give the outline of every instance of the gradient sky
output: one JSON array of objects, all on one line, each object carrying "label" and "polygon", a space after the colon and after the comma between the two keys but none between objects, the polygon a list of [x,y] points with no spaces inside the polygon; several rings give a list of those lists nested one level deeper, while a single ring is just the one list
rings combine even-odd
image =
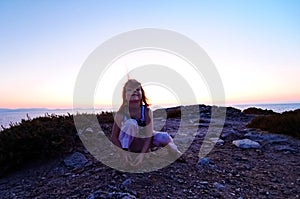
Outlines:
[{"label": "gradient sky", "polygon": [[[265,0],[225,1],[221,0],[169,1],[83,1],[59,0],[40,1],[36,0],[28,1],[5,0],[0,2],[0,86],[0,107],[11,108],[31,107],[68,108],[72,107],[74,85],[78,74],[82,65],[92,51],[105,41],[115,35],[128,31],[141,28],[159,28],[172,30],[185,35],[196,42],[204,49],[215,64],[223,82],[226,98],[226,103],[267,103],[300,102],[300,0]],[[149,88],[149,95],[158,103],[159,96],[154,93],[155,89]],[[202,101],[208,102],[209,98]]]}]

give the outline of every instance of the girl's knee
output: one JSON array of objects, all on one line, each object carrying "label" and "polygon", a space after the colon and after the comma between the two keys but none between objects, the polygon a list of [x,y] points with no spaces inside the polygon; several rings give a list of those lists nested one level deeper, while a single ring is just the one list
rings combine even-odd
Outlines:
[{"label": "girl's knee", "polygon": [[166,145],[170,143],[172,140],[171,136],[169,134],[165,133],[166,134],[163,134],[162,138],[162,142]]},{"label": "girl's knee", "polygon": [[171,141],[172,143],[172,139],[168,133],[162,133],[160,132],[155,134],[153,142],[154,142],[154,145],[159,146],[165,146],[169,144]]},{"label": "girl's knee", "polygon": [[124,123],[121,128],[121,131],[128,131],[130,129],[134,130],[138,130],[138,125],[136,120],[132,119],[129,119],[125,122]]}]

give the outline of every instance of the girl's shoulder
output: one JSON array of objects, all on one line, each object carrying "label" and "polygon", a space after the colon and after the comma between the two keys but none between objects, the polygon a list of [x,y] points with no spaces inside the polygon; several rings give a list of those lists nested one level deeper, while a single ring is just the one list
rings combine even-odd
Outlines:
[{"label": "girl's shoulder", "polygon": [[151,112],[151,110],[148,106],[142,105],[144,108],[145,112]]},{"label": "girl's shoulder", "polygon": [[145,117],[148,118],[146,117],[150,118],[153,117],[152,114],[152,110],[148,107],[145,106]]},{"label": "girl's shoulder", "polygon": [[114,117],[115,121],[119,122],[123,120],[124,115],[125,114],[119,111],[117,112],[116,113]]}]

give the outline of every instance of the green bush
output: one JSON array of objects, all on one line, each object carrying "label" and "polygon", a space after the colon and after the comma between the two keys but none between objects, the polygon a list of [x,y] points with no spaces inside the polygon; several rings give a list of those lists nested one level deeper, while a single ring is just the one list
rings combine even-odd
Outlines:
[{"label": "green bush", "polygon": [[72,116],[52,116],[42,117],[31,120],[23,120],[17,125],[12,126],[0,132],[0,175],[1,175],[8,170],[19,167],[25,163],[33,160],[50,158],[71,150],[75,145],[78,139],[73,121]]},{"label": "green bush", "polygon": [[[65,154],[70,152],[77,146],[82,144],[77,134],[72,115],[64,116],[48,115],[48,116],[36,118],[31,120],[23,120],[19,123],[13,125],[9,128],[4,129],[0,133],[0,176],[4,174],[6,171],[18,168],[29,162],[37,160],[41,160]],[[97,116],[99,123],[113,123],[113,113],[103,112]],[[96,115],[89,114],[85,114],[87,120]]]},{"label": "green bush", "polygon": [[273,133],[285,134],[300,138],[300,109],[296,109],[298,110],[285,112],[281,114],[275,114],[255,117],[247,126],[249,128],[256,128]]}]

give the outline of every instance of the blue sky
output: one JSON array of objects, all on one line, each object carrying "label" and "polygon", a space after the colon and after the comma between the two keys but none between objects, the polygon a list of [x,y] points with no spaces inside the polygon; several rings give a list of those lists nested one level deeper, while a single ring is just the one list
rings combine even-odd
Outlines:
[{"label": "blue sky", "polygon": [[282,0],[223,1],[219,0],[179,1],[58,1],[20,1],[0,1],[0,65],[1,69],[0,82],[0,107],[14,108],[21,107],[71,107],[74,87],[77,75],[83,63],[91,52],[103,42],[117,34],[139,28],[159,28],[172,30],[185,35],[199,44],[207,53],[216,65],[224,85],[227,103],[299,102],[300,68],[300,1]]}]

